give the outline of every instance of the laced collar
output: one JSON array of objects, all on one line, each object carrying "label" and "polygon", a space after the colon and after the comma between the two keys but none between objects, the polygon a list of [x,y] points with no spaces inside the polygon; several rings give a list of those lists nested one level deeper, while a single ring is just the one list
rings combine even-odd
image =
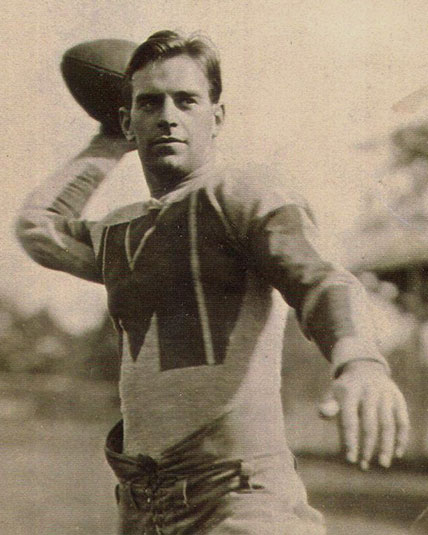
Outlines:
[{"label": "laced collar", "polygon": [[213,162],[209,162],[188,175],[171,191],[160,197],[159,198],[151,197],[146,201],[144,201],[142,207],[143,215],[147,214],[150,210],[160,210],[172,204],[183,200],[188,194],[206,184],[216,175],[215,170],[215,166]]}]

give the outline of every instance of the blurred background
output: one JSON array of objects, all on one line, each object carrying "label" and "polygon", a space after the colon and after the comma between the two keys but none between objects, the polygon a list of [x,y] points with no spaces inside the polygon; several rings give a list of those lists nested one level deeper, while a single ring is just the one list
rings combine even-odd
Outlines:
[{"label": "blurred background", "polygon": [[[314,0],[245,0],[160,0],[148,6],[135,0],[80,0],[76,2],[15,0],[4,4],[0,24],[2,67],[0,98],[2,103],[0,226],[0,421],[2,432],[1,532],[6,535],[114,533],[115,513],[113,478],[103,459],[103,440],[107,431],[119,417],[117,388],[118,366],[115,337],[105,311],[104,288],[35,266],[23,253],[14,239],[13,223],[18,208],[31,189],[86,144],[98,126],[77,107],[61,80],[59,65],[63,51],[82,41],[112,37],[141,41],[156,30],[166,28],[205,32],[216,42],[222,56],[227,122],[219,142],[221,157],[237,166],[249,162],[272,166],[276,174],[307,197],[318,215],[320,227],[335,256],[358,276],[369,291],[381,346],[409,403],[413,429],[408,454],[388,471],[374,467],[365,475],[342,463],[335,423],[318,419],[317,402],[329,386],[329,367],[315,348],[302,338],[292,316],[287,328],[283,367],[283,399],[288,433],[313,504],[324,512],[333,535],[402,534],[428,502],[428,58],[428,13],[425,0],[350,0],[321,3]],[[97,218],[119,205],[142,199],[147,193],[136,155],[130,153],[101,188],[87,209],[86,217]]]}]

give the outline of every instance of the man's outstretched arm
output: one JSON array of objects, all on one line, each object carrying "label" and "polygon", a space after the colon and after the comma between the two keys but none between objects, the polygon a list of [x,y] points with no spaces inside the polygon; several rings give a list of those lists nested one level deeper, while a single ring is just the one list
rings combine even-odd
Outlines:
[{"label": "man's outstretched arm", "polygon": [[121,136],[110,136],[100,133],[94,137],[88,147],[70,161],[29,195],[19,214],[16,230],[18,239],[28,254],[37,262],[46,267],[67,272],[90,281],[101,282],[99,271],[96,264],[90,232],[91,224],[78,219],[83,209],[95,190],[126,152],[134,148]]},{"label": "man's outstretched arm", "polygon": [[388,364],[378,350],[375,331],[365,290],[353,275],[329,260],[321,245],[313,215],[303,199],[292,194],[288,197],[280,191],[268,193],[266,188],[253,192],[247,187],[244,192],[239,185],[232,198],[234,209],[228,213],[255,269],[282,293],[283,297],[296,311],[299,320],[305,334],[315,342],[332,365],[333,389],[335,398],[340,408],[340,421],[347,459],[351,462],[359,462],[362,469],[367,469],[374,454],[377,453],[380,464],[388,468],[394,455],[402,456],[406,446],[409,428],[406,404],[401,393],[391,378]]},{"label": "man's outstretched arm", "polygon": [[389,366],[378,350],[375,331],[365,290],[356,278],[338,266],[325,260],[317,244],[317,232],[309,211],[296,206],[282,209],[265,224],[264,230],[276,268],[288,282],[284,283],[277,282],[277,287],[282,290],[285,298],[293,302],[302,325],[308,336],[313,339],[332,364],[333,384],[334,395],[340,409],[339,418],[342,435],[348,461],[354,463],[359,462],[363,470],[367,469],[376,451],[380,465],[389,467],[394,456],[401,457],[404,453],[408,437],[409,425],[406,404],[400,391],[390,377]]}]

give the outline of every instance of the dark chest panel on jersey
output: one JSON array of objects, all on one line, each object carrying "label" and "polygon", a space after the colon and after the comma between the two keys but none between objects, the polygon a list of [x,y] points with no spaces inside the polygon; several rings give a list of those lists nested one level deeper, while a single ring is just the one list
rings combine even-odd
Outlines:
[{"label": "dark chest panel on jersey", "polygon": [[246,269],[240,256],[228,240],[222,223],[205,196],[200,194],[192,217],[189,198],[171,205],[163,211],[152,210],[146,215],[126,223],[112,226],[107,229],[101,254],[104,260],[104,279],[108,294],[109,309],[114,322],[127,332],[132,358],[137,358],[154,314],[156,319],[161,370],[211,364],[221,364],[224,360],[230,336],[238,317],[245,289]]}]

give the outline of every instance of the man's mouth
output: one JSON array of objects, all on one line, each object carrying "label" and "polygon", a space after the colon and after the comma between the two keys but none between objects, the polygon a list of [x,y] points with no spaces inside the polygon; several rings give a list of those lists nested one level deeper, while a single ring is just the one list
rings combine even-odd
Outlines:
[{"label": "man's mouth", "polygon": [[162,136],[160,137],[155,139],[152,143],[152,145],[158,145],[176,143],[185,143],[185,141],[181,139],[175,137],[169,136]]}]

